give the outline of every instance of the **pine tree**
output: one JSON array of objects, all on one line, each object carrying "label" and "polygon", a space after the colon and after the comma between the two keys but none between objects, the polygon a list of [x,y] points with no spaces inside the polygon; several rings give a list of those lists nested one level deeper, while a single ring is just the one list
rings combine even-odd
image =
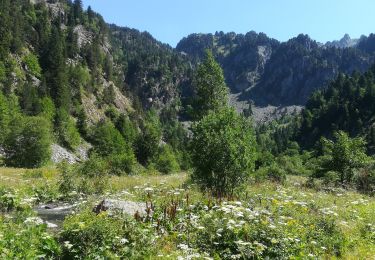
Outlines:
[{"label": "pine tree", "polygon": [[3,60],[8,55],[12,37],[11,32],[11,18],[10,14],[11,8],[10,3],[12,2],[9,0],[2,0],[4,1],[0,1],[0,35],[1,35],[0,40],[0,60]]},{"label": "pine tree", "polygon": [[73,11],[76,25],[82,22],[83,18],[83,9],[82,0],[75,0],[73,6]]},{"label": "pine tree", "polygon": [[206,58],[202,64],[200,64],[196,73],[194,80],[195,99],[194,106],[194,112],[193,117],[198,120],[209,113],[211,111],[217,111],[224,107],[228,105],[228,89],[225,83],[223,72],[219,64],[215,60],[211,51],[206,51]]},{"label": "pine tree", "polygon": [[65,60],[65,55],[64,38],[61,31],[59,26],[55,25],[52,29],[52,33],[50,39],[49,47],[46,59],[46,81],[49,92],[59,108],[63,108],[68,112],[70,108],[71,95],[67,82],[67,70]]},{"label": "pine tree", "polygon": [[94,13],[91,7],[92,6],[88,6],[87,12],[89,24],[91,24],[94,18]]}]

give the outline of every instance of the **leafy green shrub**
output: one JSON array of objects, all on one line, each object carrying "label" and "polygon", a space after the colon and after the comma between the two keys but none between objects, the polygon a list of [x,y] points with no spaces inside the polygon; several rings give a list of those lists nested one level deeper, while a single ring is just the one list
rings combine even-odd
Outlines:
[{"label": "leafy green shrub", "polygon": [[18,208],[20,205],[20,201],[18,196],[11,190],[3,188],[1,188],[0,191],[0,211],[3,212],[8,212]]},{"label": "leafy green shrub", "polygon": [[110,174],[119,175],[127,174],[131,174],[135,165],[136,161],[134,154],[132,152],[130,153],[114,154],[109,156],[106,158],[108,165],[108,170]]},{"label": "leafy green shrub", "polygon": [[370,165],[370,166],[362,168],[356,171],[354,175],[354,181],[358,190],[362,192],[371,194],[375,194],[375,165]]},{"label": "leafy green shrub", "polygon": [[30,73],[34,76],[40,78],[41,76],[41,72],[42,72],[38,59],[34,54],[30,53],[29,54],[24,56],[23,59],[23,61],[27,68]]},{"label": "leafy green shrub", "polygon": [[108,185],[108,165],[106,161],[102,158],[95,154],[92,154],[90,158],[79,167],[78,172],[81,176],[80,182],[78,187],[78,191],[87,194],[99,194],[103,193],[106,189]]},{"label": "leafy green shrub", "polygon": [[128,147],[119,131],[115,127],[111,122],[106,121],[98,124],[95,128],[92,135],[91,139],[94,146],[94,152],[102,156],[108,156],[112,154],[122,154],[127,152]]},{"label": "leafy green shrub", "polygon": [[118,117],[118,118],[115,124],[117,126],[116,127],[124,138],[126,143],[130,144],[131,147],[133,147],[137,138],[138,134],[138,131],[136,126],[126,115],[122,114]]},{"label": "leafy green shrub", "polygon": [[159,144],[161,139],[162,134],[161,127],[159,120],[155,111],[150,111],[146,116],[146,118],[142,125],[141,129],[141,133],[138,137],[135,144],[135,150],[138,161],[143,165],[145,165],[149,163],[151,159],[155,157],[158,152],[159,148]]},{"label": "leafy green shrub", "polygon": [[0,135],[0,143],[1,145],[4,141],[9,131],[9,125],[11,117],[10,110],[10,109],[7,98],[5,97],[1,91],[0,92],[0,130],[1,128]]},{"label": "leafy green shrub", "polygon": [[45,164],[50,160],[52,139],[51,131],[49,122],[45,119],[40,117],[24,117],[13,121],[10,127],[11,130],[6,138],[4,145],[4,149],[6,153],[5,163],[10,166],[31,168],[43,166]]},{"label": "leafy green shrub", "polygon": [[348,185],[352,183],[354,174],[355,171],[367,165],[371,162],[371,158],[366,155],[366,143],[363,138],[350,138],[347,133],[341,131],[337,131],[334,135],[335,140],[333,141],[323,138],[322,137],[323,154],[320,158],[319,162],[320,166],[317,170],[315,174],[317,176],[323,176],[329,172],[336,172],[338,175],[340,184],[346,184]]},{"label": "leafy green shrub", "polygon": [[281,165],[278,164],[274,162],[269,166],[262,167],[256,171],[255,176],[255,180],[258,182],[267,180],[275,182],[282,183],[286,180],[286,172]]},{"label": "leafy green shrub", "polygon": [[63,256],[67,259],[83,258],[94,259],[113,259],[117,258],[124,259],[144,259],[150,257],[153,247],[153,233],[143,228],[141,224],[136,222],[129,217],[125,216],[115,216],[111,217],[104,213],[97,214],[90,212],[83,212],[83,213],[68,217],[65,221],[63,230],[61,234],[61,238],[64,244]]},{"label": "leafy green shrub", "polygon": [[334,186],[339,184],[340,182],[340,174],[338,172],[334,171],[328,171],[327,173],[326,171],[322,179],[324,185],[334,185]]},{"label": "leafy green shrub", "polygon": [[232,109],[227,108],[215,113],[211,113],[193,126],[193,136],[191,150],[193,166],[194,167],[193,178],[201,187],[211,190],[219,195],[233,192],[234,188],[241,184],[247,179],[254,169],[254,163],[256,155],[255,150],[255,140],[251,122],[239,115]]},{"label": "leafy green shrub", "polygon": [[60,192],[59,194],[58,186],[53,184],[54,183],[46,182],[46,185],[41,186],[41,185],[36,186],[32,188],[34,196],[35,197],[36,197],[38,202],[44,202],[44,203],[53,201],[57,201],[61,196]]},{"label": "leafy green shrub", "polygon": [[179,169],[179,165],[175,155],[172,149],[169,145],[163,145],[165,146],[161,147],[159,152],[153,160],[155,167],[158,171],[162,173],[167,174],[178,171]]},{"label": "leafy green shrub", "polygon": [[44,97],[40,99],[40,112],[39,116],[46,118],[49,122],[53,122],[53,120],[55,117],[56,113],[56,109],[52,99],[49,97]]},{"label": "leafy green shrub", "polygon": [[76,125],[74,121],[70,116],[68,112],[64,109],[59,109],[56,114],[55,124],[56,128],[56,132],[59,140],[62,145],[71,149],[73,149],[77,147],[81,141],[80,135],[77,129]]},{"label": "leafy green shrub", "polygon": [[59,191],[65,198],[69,197],[73,193],[71,192],[76,192],[78,188],[77,174],[74,172],[73,167],[68,164],[68,163],[65,161],[58,165],[60,176],[58,184],[59,186]]},{"label": "leafy green shrub", "polygon": [[61,255],[61,249],[56,238],[47,232],[47,225],[42,222],[39,218],[30,216],[16,216],[11,220],[6,220],[0,217],[0,235],[1,233],[0,245],[1,259],[59,259]]}]

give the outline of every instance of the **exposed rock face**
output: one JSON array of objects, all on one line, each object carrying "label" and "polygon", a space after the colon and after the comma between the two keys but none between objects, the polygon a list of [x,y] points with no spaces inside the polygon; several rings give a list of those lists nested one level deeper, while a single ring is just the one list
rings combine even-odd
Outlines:
[{"label": "exposed rock face", "polygon": [[278,107],[267,105],[269,106],[261,107],[253,107],[252,109],[254,121],[257,123],[266,123],[272,121],[272,120],[281,118],[285,115],[298,114],[302,111],[303,107],[301,106],[282,106]]},{"label": "exposed rock face", "polygon": [[57,144],[53,144],[51,148],[52,148],[52,154],[51,159],[53,163],[60,163],[64,161],[68,162],[69,164],[73,164],[80,160],[79,159],[76,155],[75,155]]},{"label": "exposed rock face", "polygon": [[253,101],[258,106],[264,107],[268,105],[279,107],[295,105],[304,105],[310,95],[314,90],[324,87],[340,73],[350,73],[354,71],[365,72],[374,62],[375,36],[363,37],[359,40],[353,40],[347,35],[339,41],[322,45],[313,40],[307,35],[302,34],[286,42],[282,43],[268,37],[262,33],[249,32],[245,35],[240,34],[219,32],[215,34],[194,34],[183,39],[178,44],[176,48],[179,52],[185,53],[194,60],[198,62],[202,59],[206,48],[212,49],[216,58],[223,68],[227,83],[233,93],[243,92],[236,100],[243,101]]},{"label": "exposed rock face", "polygon": [[87,143],[83,143],[77,147],[76,152],[74,153],[57,144],[53,144],[51,148],[52,150],[51,161],[54,163],[60,163],[64,161],[68,162],[69,164],[73,164],[79,162],[86,161],[88,158],[88,153],[91,147],[92,147],[91,144]]},{"label": "exposed rock face", "polygon": [[345,34],[343,38],[338,41],[327,42],[325,45],[325,46],[329,47],[344,48],[353,47],[357,45],[359,41],[359,39],[351,39],[349,35],[347,34]]},{"label": "exposed rock face", "polygon": [[92,37],[93,37],[92,33],[87,30],[81,25],[77,25],[74,29],[74,33],[78,34],[77,35],[77,41],[79,48],[83,47],[84,45],[89,44],[92,42]]}]

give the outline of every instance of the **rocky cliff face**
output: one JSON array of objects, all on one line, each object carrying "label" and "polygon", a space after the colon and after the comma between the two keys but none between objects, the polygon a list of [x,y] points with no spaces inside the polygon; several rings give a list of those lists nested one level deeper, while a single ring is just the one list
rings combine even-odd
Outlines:
[{"label": "rocky cliff face", "polygon": [[351,39],[351,37],[347,34],[345,34],[343,38],[339,40],[336,40],[331,42],[327,42],[325,45],[325,46],[330,47],[343,48],[354,47],[358,44],[359,40],[360,39]]},{"label": "rocky cliff face", "polygon": [[300,35],[286,42],[281,43],[261,33],[250,32],[245,35],[232,33],[225,34],[221,32],[214,34],[194,34],[181,40],[176,49],[181,52],[191,56],[193,60],[198,61],[203,57],[204,49],[208,48],[212,49],[217,59],[223,67],[227,83],[234,93],[243,92],[238,96],[239,100],[251,100],[257,105],[265,106],[270,104],[276,106],[303,105],[314,90],[323,87],[340,73],[351,73],[355,71],[365,72],[374,62],[374,56],[375,45],[374,36],[363,37],[359,40],[352,40],[347,34],[343,39],[322,45],[313,40],[307,35]]}]

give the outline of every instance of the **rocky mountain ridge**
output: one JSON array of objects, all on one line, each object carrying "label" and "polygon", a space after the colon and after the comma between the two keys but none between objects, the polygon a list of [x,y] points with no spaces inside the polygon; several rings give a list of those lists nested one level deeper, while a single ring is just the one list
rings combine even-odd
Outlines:
[{"label": "rocky mountain ridge", "polygon": [[358,40],[353,40],[346,34],[343,39],[322,45],[312,39],[307,35],[300,34],[286,42],[280,42],[267,36],[263,33],[256,33],[252,31],[244,35],[240,34],[217,32],[213,34],[193,34],[181,40],[177,45],[176,50],[190,56],[196,62],[202,59],[204,49],[211,49],[222,66],[225,74],[227,83],[233,93],[242,92],[238,97],[239,101],[253,102],[258,106],[265,106],[269,105],[278,106],[304,105],[310,95],[314,90],[324,87],[329,82],[337,77],[339,73],[351,73],[355,71],[364,72],[375,62],[375,56],[373,50],[373,35],[362,37]]}]

